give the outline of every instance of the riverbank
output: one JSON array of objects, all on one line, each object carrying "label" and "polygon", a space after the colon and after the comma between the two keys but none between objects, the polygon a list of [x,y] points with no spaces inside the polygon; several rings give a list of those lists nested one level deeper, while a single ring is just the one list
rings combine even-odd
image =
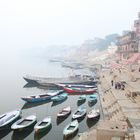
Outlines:
[{"label": "riverbank", "polygon": [[[140,82],[140,73],[137,68],[132,71],[128,69],[115,70],[111,71],[109,70],[111,69],[102,70],[100,73],[100,82],[99,86],[102,88],[99,91],[101,103],[103,111],[104,117],[103,116],[103,122],[110,122],[114,122],[114,124],[119,121],[121,126],[121,124],[125,123],[127,124],[128,129],[124,135],[121,135],[121,130],[118,134],[111,132],[112,134],[110,137],[110,130],[102,130],[102,133],[99,134],[103,135],[104,132],[106,136],[106,139],[104,136],[104,140],[112,140],[116,138],[120,139],[119,137],[123,138],[125,140],[139,140],[140,138],[140,122],[140,94],[140,90],[139,86]],[[102,129],[97,127],[97,129],[92,129],[88,132],[86,132],[80,135],[79,140],[89,140],[94,138],[95,139],[100,140],[98,135],[99,128],[100,130]],[[125,88],[120,89],[116,89],[115,87],[115,83],[123,83]],[[113,79],[113,87],[111,82]],[[101,118],[100,120],[101,120],[98,124],[102,122]]]}]

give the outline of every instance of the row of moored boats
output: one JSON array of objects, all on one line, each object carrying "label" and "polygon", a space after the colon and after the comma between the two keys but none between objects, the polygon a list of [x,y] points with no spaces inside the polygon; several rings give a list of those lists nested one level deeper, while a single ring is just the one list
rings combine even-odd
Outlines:
[{"label": "row of moored boats", "polygon": [[[35,132],[37,133],[42,132],[48,129],[52,124],[51,117],[49,116],[45,118],[37,123],[37,117],[35,115],[31,115],[26,117],[21,118],[21,110],[14,110],[0,115],[0,129],[7,129],[5,128],[9,127],[13,130],[15,130],[22,131],[31,128],[29,127],[34,127]],[[72,117],[73,121],[71,122],[64,128],[63,133],[66,136],[72,134],[77,130],[79,125],[78,120],[79,119],[85,116],[87,111],[85,107],[81,106],[72,114]],[[64,118],[70,115],[71,113],[71,109],[69,105],[68,107],[64,108],[57,114],[57,118],[60,119]],[[89,112],[88,111],[87,118],[90,119],[94,119],[99,117],[100,115],[100,113],[98,109],[94,109]]]},{"label": "row of moored boats", "polygon": [[[94,86],[88,85],[73,85],[59,84],[60,87],[64,89],[63,90],[59,90],[52,93],[47,93],[36,95],[32,95],[24,97],[22,97],[23,100],[27,102],[39,102],[44,101],[51,100],[55,102],[56,101],[60,101],[66,99],[68,96],[68,94],[73,95],[80,94],[81,96],[82,97],[78,99],[81,100],[85,100],[86,98],[85,96],[88,94],[96,93],[97,92],[97,88],[94,84]],[[89,98],[90,100],[94,99],[94,95],[90,95]]]},{"label": "row of moored boats", "polygon": [[[89,94],[88,97],[88,101],[91,102],[97,101],[97,95],[92,93],[96,93],[97,89],[96,85],[68,84],[63,84],[61,83],[56,85],[62,89],[63,90],[59,90],[52,93],[47,93],[36,95],[32,95],[24,97],[22,97],[23,100],[30,103],[45,101],[50,100],[54,102],[65,100],[68,96],[70,94],[74,95],[79,94],[80,94],[79,99],[78,97],[78,102],[85,101],[87,97],[87,94]],[[38,122],[37,123],[37,118],[35,115],[31,115],[26,117],[21,117],[21,110],[14,110],[0,115],[0,130],[9,128],[13,130],[18,130],[22,131],[30,128],[30,127],[34,127],[35,132],[37,133],[42,132],[49,128],[52,124],[52,121],[50,116],[46,117],[42,120]],[[87,113],[86,109],[84,106],[80,106],[72,115],[72,122],[71,122],[64,128],[63,133],[66,136],[72,134],[76,131],[77,131],[79,126],[78,119],[79,119],[86,116],[86,113],[87,115],[87,119],[94,119],[100,116],[100,113],[98,109],[94,109]],[[71,113],[71,107],[69,106],[64,108],[57,114],[57,118],[64,118],[70,115]],[[26,81],[32,81],[32,82],[36,80],[32,79],[26,79]]]}]

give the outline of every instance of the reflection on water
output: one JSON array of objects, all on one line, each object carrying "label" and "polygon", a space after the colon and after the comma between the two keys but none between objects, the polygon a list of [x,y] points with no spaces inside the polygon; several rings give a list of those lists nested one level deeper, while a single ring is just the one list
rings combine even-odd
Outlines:
[{"label": "reflection on water", "polygon": [[61,87],[53,86],[52,87],[46,86],[42,86],[38,84],[34,84],[28,83],[24,85],[23,88],[35,88],[47,90],[62,90],[62,88]]},{"label": "reflection on water", "polygon": [[0,130],[0,139],[2,139],[3,138],[11,132],[11,129],[6,129],[4,130]]},{"label": "reflection on water", "polygon": [[39,140],[43,138],[45,136],[51,131],[52,127],[52,125],[50,125],[50,127],[45,131],[38,133],[34,133],[34,140]]},{"label": "reflection on water", "polygon": [[51,104],[52,108],[53,106],[57,106],[57,105],[61,104],[67,100],[67,98],[64,99],[60,101],[52,102],[52,106]]},{"label": "reflection on water", "polygon": [[23,105],[21,109],[24,110],[22,109],[27,109],[35,107],[40,106],[44,104],[46,104],[52,101],[50,100],[46,100],[48,101],[44,101],[32,103],[27,103],[27,102]]},{"label": "reflection on water", "polygon": [[97,117],[93,119],[87,119],[87,121],[86,122],[88,127],[90,128],[95,125],[97,125],[95,124],[99,121],[100,117],[99,115],[98,117]]},{"label": "reflection on water", "polygon": [[57,117],[56,122],[57,126],[58,125],[60,124],[68,118],[70,114],[67,115],[63,117]]},{"label": "reflection on water", "polygon": [[23,140],[32,133],[33,129],[34,131],[33,127],[27,130],[21,131],[14,131],[12,137],[12,139],[10,140]]}]

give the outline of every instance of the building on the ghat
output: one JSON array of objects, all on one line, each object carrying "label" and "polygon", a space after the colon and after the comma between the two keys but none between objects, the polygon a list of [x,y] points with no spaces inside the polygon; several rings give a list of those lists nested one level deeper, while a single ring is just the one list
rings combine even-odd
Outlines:
[{"label": "building on the ghat", "polygon": [[126,64],[133,61],[138,62],[139,59],[140,61],[140,11],[138,14],[138,19],[134,21],[134,29],[133,31],[129,31],[125,32],[122,36],[118,37],[118,39],[117,43],[116,43],[118,47],[116,52],[118,55],[119,60],[120,62],[124,62],[124,60]]}]

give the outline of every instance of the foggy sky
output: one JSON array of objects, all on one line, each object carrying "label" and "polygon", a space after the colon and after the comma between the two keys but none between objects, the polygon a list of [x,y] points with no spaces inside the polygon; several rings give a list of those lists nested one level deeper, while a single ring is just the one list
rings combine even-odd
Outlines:
[{"label": "foggy sky", "polygon": [[133,25],[133,20],[137,18],[137,12],[140,11],[140,0],[132,0],[134,1],[128,0],[1,0],[0,3],[0,45],[1,51],[5,49],[5,50],[9,49],[10,50],[28,47],[56,45],[66,44],[67,45],[77,45],[81,44],[84,40],[88,39],[92,39],[95,37],[103,37],[108,34],[115,33],[120,33],[124,30],[131,30]]}]

